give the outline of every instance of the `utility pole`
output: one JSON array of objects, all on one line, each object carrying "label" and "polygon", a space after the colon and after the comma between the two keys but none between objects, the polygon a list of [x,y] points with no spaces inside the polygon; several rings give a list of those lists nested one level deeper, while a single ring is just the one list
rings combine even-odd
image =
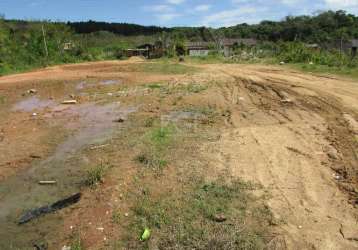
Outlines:
[{"label": "utility pole", "polygon": [[43,36],[44,46],[45,50],[46,58],[48,58],[48,51],[46,39],[44,27],[43,23],[42,26],[42,32]]}]

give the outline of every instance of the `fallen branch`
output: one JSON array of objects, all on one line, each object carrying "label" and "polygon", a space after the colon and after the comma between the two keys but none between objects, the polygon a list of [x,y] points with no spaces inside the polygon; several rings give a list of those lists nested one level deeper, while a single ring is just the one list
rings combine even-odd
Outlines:
[{"label": "fallen branch", "polygon": [[28,211],[20,218],[18,224],[23,224],[27,223],[32,220],[46,214],[51,213],[77,203],[80,199],[81,197],[81,193],[77,193],[65,199],[61,200],[58,201],[50,205],[48,205]]}]

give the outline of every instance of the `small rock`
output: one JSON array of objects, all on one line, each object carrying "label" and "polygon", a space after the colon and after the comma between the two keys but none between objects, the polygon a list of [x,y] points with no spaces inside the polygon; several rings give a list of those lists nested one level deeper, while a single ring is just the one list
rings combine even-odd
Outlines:
[{"label": "small rock", "polygon": [[280,65],[284,65],[286,63],[282,61],[281,60]]},{"label": "small rock", "polygon": [[298,227],[298,229],[302,229],[303,228],[300,224]]},{"label": "small rock", "polygon": [[337,153],[336,155],[334,152],[328,152],[328,154],[327,154],[329,158],[336,160],[338,159]]},{"label": "small rock", "polygon": [[75,99],[75,95],[74,94],[70,94],[69,96],[71,99]]},{"label": "small rock", "polygon": [[104,228],[103,227],[99,227],[98,229],[97,227],[97,230],[102,231],[104,231]]},{"label": "small rock", "polygon": [[127,217],[130,215],[127,213],[124,214],[126,218]]},{"label": "small rock", "polygon": [[123,123],[125,120],[123,118],[119,118],[115,120],[114,121],[114,122]]},{"label": "small rock", "polygon": [[36,94],[37,92],[37,90],[35,89],[30,89],[26,92],[29,94]]},{"label": "small rock", "polygon": [[283,103],[292,103],[292,100],[290,99],[284,99],[280,101]]},{"label": "small rock", "polygon": [[37,116],[38,114],[37,113],[33,113],[32,116]]},{"label": "small rock", "polygon": [[65,246],[67,245],[63,246],[61,250],[71,250],[71,246]]},{"label": "small rock", "polygon": [[218,214],[213,216],[213,220],[217,222],[225,222],[227,219],[225,215],[223,214]]},{"label": "small rock", "polygon": [[333,174],[334,179],[336,180],[340,180],[341,178],[342,177],[337,174]]}]

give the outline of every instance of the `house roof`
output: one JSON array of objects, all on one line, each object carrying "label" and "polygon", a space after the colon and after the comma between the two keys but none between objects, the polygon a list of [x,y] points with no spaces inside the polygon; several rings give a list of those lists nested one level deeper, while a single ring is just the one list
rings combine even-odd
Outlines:
[{"label": "house roof", "polygon": [[320,45],[316,43],[312,43],[314,44],[306,44],[304,45],[308,48],[320,48]]},{"label": "house roof", "polygon": [[238,44],[238,45],[242,44],[250,46],[253,46],[257,44],[257,40],[252,38],[236,38],[234,39],[223,39],[221,42],[222,45],[225,46],[233,46],[234,44]]}]

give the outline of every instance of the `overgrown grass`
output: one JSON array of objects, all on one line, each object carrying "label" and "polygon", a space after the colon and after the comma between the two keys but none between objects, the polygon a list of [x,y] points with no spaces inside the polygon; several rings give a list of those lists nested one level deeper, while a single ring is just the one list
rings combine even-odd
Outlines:
[{"label": "overgrown grass", "polygon": [[182,64],[176,63],[151,62],[153,63],[144,63],[137,65],[133,66],[133,70],[136,71],[146,72],[150,73],[169,74],[183,74],[194,73],[200,70],[196,68],[191,66],[187,66]]},{"label": "overgrown grass", "polygon": [[74,232],[72,236],[71,247],[70,245],[71,250],[84,250],[83,245],[80,234],[79,232]]},{"label": "overgrown grass", "polygon": [[112,222],[115,224],[120,224],[121,216],[120,211],[116,209],[115,209],[112,214]]},{"label": "overgrown grass", "polygon": [[[162,169],[169,164],[166,158],[166,154],[169,149],[170,144],[172,144],[174,140],[175,132],[176,132],[175,128],[172,124],[168,124],[163,126],[157,125],[149,130],[143,138],[142,144],[142,152],[134,159],[144,166],[156,169]],[[151,126],[153,126],[154,121],[151,119]]]},{"label": "overgrown grass", "polygon": [[185,86],[187,91],[191,93],[199,93],[208,89],[208,86],[199,84],[191,83]]},{"label": "overgrown grass", "polygon": [[0,105],[7,103],[6,102],[6,97],[1,95],[0,96]]},{"label": "overgrown grass", "polygon": [[87,171],[86,181],[85,179],[86,186],[87,185],[91,187],[95,187],[98,184],[102,182],[106,171],[107,171],[109,167],[107,165],[101,164]]},{"label": "overgrown grass", "polygon": [[130,232],[135,238],[129,236],[128,241],[128,247],[132,249],[144,247],[145,243],[139,243],[137,239],[144,228],[150,228],[152,232],[159,249],[264,249],[265,235],[272,216],[269,210],[268,210],[251,195],[250,191],[254,187],[237,179],[231,182],[220,180],[209,182],[200,179],[192,182],[185,188],[183,193],[164,192],[161,196],[156,197],[149,192],[138,198],[133,210],[135,217],[130,226]]},{"label": "overgrown grass", "polygon": [[342,76],[354,79],[358,79],[358,70],[357,68],[345,67],[332,67],[325,65],[318,65],[312,64],[314,65],[299,63],[301,64],[289,64],[288,67],[291,67],[297,70],[300,70],[304,72],[314,73],[331,74]]}]

